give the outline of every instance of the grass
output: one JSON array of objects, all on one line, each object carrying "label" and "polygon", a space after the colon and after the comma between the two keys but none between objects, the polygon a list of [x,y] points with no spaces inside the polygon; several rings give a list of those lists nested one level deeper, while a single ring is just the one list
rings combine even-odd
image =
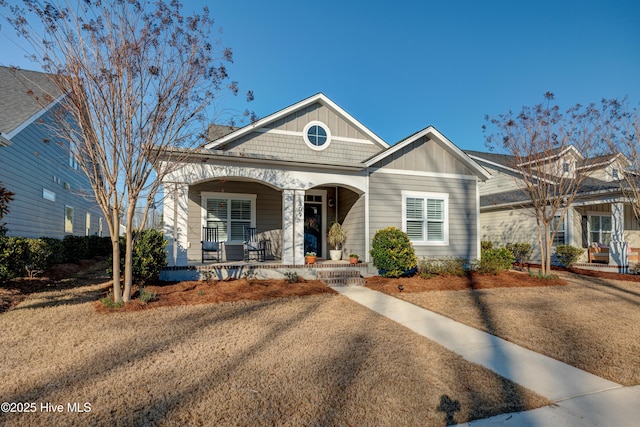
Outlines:
[{"label": "grass", "polygon": [[[267,296],[260,299],[201,304],[196,302],[231,294],[233,282],[186,285],[178,295],[185,300],[189,290],[189,305],[161,306],[165,290],[153,287],[158,299],[147,303],[144,310],[102,313],[95,310],[101,303],[64,299],[61,295],[48,293],[35,294],[0,316],[0,395],[5,402],[91,403],[91,412],[82,414],[58,413],[0,414],[0,425],[256,425],[443,425],[546,405],[550,402],[470,362],[333,292],[300,297],[273,298],[275,290],[255,282],[238,286],[241,295],[262,290]],[[61,298],[63,305],[50,304],[56,298]],[[294,286],[285,282],[284,290]]]},{"label": "grass", "polygon": [[[387,292],[418,305],[434,311],[466,324],[488,332],[530,349],[618,383],[629,386],[640,384],[640,283],[579,275],[559,271],[557,283],[566,283],[566,286],[514,287],[485,289],[472,283],[456,291],[404,292],[400,295],[390,287]],[[425,284],[424,289],[437,290],[435,284]],[[553,278],[540,281],[554,284]]]}]

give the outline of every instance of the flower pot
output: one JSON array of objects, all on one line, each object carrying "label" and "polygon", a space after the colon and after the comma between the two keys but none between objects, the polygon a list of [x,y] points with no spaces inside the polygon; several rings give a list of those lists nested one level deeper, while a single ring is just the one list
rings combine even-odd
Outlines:
[{"label": "flower pot", "polygon": [[350,264],[357,264],[359,258],[355,257],[350,257]]},{"label": "flower pot", "polygon": [[305,260],[307,265],[312,264],[316,264],[317,262],[317,256],[305,256]]},{"label": "flower pot", "polygon": [[337,261],[341,259],[342,255],[342,251],[340,250],[330,250],[330,259],[333,261]]}]

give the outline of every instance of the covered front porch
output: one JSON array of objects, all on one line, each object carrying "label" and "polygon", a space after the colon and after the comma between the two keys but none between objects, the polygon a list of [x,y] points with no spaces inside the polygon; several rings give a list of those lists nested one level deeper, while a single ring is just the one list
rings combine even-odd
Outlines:
[{"label": "covered front porch", "polygon": [[640,227],[631,206],[620,199],[612,199],[607,201],[595,201],[575,203],[568,216],[569,224],[573,224],[568,229],[570,234],[566,239],[568,244],[585,248],[585,252],[580,260],[581,268],[591,267],[596,268],[610,267],[619,271],[625,271],[639,262],[638,258],[640,250]]},{"label": "covered front porch", "polygon": [[[246,259],[243,249],[244,233],[245,228],[256,228],[259,240],[265,244],[265,265],[272,263],[283,266],[300,266],[305,264],[305,253],[314,252],[321,258],[328,258],[330,248],[327,241],[327,232],[332,221],[340,221],[347,234],[347,240],[342,249],[344,258],[350,253],[358,253],[363,259],[366,251],[365,202],[364,180],[359,176],[347,180],[340,174],[318,173],[315,181],[307,180],[302,188],[282,188],[283,180],[269,180],[263,178],[276,175],[262,174],[258,176],[224,176],[191,182],[165,183],[164,217],[169,267],[198,267],[201,271],[203,266],[217,264],[221,267],[228,263],[236,264],[256,259]],[[216,255],[217,260],[203,263],[202,240],[202,227],[214,227],[218,229],[219,251]]]}]

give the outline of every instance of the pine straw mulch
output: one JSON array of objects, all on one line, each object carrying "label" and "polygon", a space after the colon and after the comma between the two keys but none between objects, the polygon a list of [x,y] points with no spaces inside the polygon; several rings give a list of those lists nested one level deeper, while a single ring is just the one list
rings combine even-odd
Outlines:
[{"label": "pine straw mulch", "polygon": [[285,280],[262,280],[235,279],[231,280],[211,281],[189,281],[174,283],[159,283],[155,285],[147,285],[143,289],[156,295],[154,299],[146,303],[142,302],[139,297],[139,289],[132,295],[132,300],[123,307],[114,309],[108,308],[100,301],[96,301],[94,305],[97,311],[103,313],[122,311],[126,312],[157,308],[165,306],[175,306],[242,301],[254,301],[270,299],[295,297],[324,294],[336,294],[333,290],[320,281],[300,279],[297,283],[289,283]]},{"label": "pine straw mulch", "polygon": [[[389,294],[425,292],[434,291],[454,291],[476,289],[482,289],[532,287],[562,286],[568,283],[561,279],[544,279],[535,277],[526,272],[511,270],[496,275],[472,273],[462,277],[454,276],[435,276],[426,280],[419,276],[396,278],[392,279],[378,276],[367,278],[366,286],[372,289]],[[402,290],[398,287],[402,285]]]}]

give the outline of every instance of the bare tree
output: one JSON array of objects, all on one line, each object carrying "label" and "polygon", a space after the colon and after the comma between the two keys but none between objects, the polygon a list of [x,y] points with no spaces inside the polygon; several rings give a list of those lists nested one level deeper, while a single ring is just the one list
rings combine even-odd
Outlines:
[{"label": "bare tree", "polygon": [[[49,2],[23,0],[22,6],[9,5],[5,0],[0,0],[1,12],[18,35],[28,42],[33,60],[49,73],[63,95],[57,109],[65,138],[72,142],[72,151],[79,165],[89,178],[97,201],[107,219],[113,247],[114,301],[130,300],[132,285],[132,247],[134,242],[133,217],[137,208],[144,207],[143,224],[164,175],[170,172],[167,167],[175,157],[201,142],[210,119],[211,109],[225,93],[238,94],[237,82],[230,81],[225,64],[232,61],[232,52],[212,39],[213,23],[206,7],[201,13],[186,17],[182,15],[182,6],[178,1],[150,0],[107,1],[94,0]],[[120,284],[120,256],[118,240],[121,213],[125,216],[126,242],[123,290]]]},{"label": "bare tree", "polygon": [[487,147],[492,151],[509,155],[512,160],[511,168],[518,172],[515,180],[531,204],[538,228],[537,238],[541,254],[541,272],[546,275],[550,270],[552,245],[563,222],[555,218],[565,218],[567,211],[578,195],[581,187],[588,175],[577,170],[584,159],[593,157],[601,152],[610,124],[607,113],[608,101],[603,101],[601,107],[594,104],[583,106],[578,104],[563,113],[558,105],[553,105],[554,95],[548,91],[544,96],[544,102],[532,107],[525,106],[517,115],[511,112],[493,117],[486,116],[487,121],[493,128],[493,132],[483,125]]},{"label": "bare tree", "polygon": [[[12,201],[15,194],[4,187],[0,181],[0,221],[9,211],[8,204]],[[7,231],[6,227],[6,223],[0,223],[0,237],[5,236]]]},{"label": "bare tree", "polygon": [[622,193],[631,205],[635,218],[640,220],[640,107],[630,108],[625,100],[621,102],[613,101],[610,102],[610,110],[612,121],[615,125],[614,130],[610,135],[608,142],[611,151],[625,156],[624,161],[625,169],[620,171],[620,178],[619,182]]}]

